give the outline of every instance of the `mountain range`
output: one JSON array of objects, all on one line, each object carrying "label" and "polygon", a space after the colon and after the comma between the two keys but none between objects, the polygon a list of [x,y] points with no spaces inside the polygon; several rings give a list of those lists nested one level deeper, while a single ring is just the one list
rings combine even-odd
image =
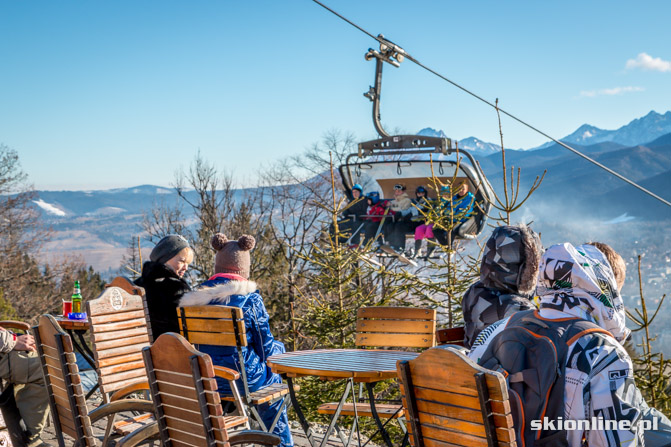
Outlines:
[{"label": "mountain range", "polygon": [[[671,209],[552,142],[553,144],[533,150],[506,150],[507,165],[522,168],[521,190],[525,192],[535,177],[547,170],[543,183],[525,205],[524,217],[541,224],[568,218],[567,214],[596,216],[597,222],[626,222],[657,221],[671,219]],[[101,271],[117,269],[121,258],[132,237],[140,234],[143,215],[159,204],[173,206],[179,202],[174,189],[150,185],[142,185],[137,187],[94,191],[38,191],[35,207],[41,211],[44,221],[54,229],[54,239],[47,248],[55,255],[67,252],[82,253],[86,261]],[[613,131],[602,130],[585,124],[564,139],[578,150],[671,201],[671,112],[661,115],[655,112],[649,114]],[[471,137],[459,142],[460,147],[473,153],[496,191],[501,191],[501,159],[500,146]],[[425,128],[419,132],[424,135],[445,136],[444,131]],[[244,191],[238,189],[236,196],[241,197]]]}]

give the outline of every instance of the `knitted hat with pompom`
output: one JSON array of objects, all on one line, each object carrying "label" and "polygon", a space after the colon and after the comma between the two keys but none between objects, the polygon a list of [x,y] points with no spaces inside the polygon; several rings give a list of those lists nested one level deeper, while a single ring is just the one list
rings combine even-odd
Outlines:
[{"label": "knitted hat with pompom", "polygon": [[249,251],[253,249],[255,245],[255,238],[249,235],[243,235],[236,241],[230,241],[223,233],[217,233],[212,237],[211,242],[212,247],[217,251],[215,258],[215,273],[233,273],[248,279],[250,274],[250,256]]}]

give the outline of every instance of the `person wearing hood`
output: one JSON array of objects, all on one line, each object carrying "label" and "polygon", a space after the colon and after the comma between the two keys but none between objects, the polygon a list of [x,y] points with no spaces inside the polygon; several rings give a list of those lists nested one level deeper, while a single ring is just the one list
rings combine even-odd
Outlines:
[{"label": "person wearing hood", "polygon": [[[587,445],[591,447],[644,446],[648,437],[641,425],[649,409],[635,383],[631,358],[621,344],[631,334],[625,323],[625,309],[611,265],[605,255],[596,246],[587,244],[575,247],[568,242],[551,246],[543,255],[539,269],[537,292],[541,309],[535,312],[536,318],[547,321],[573,319],[582,319],[593,323],[605,331],[585,331],[576,339],[569,340],[565,362],[564,383],[564,420],[591,421],[601,418],[607,421],[627,421],[630,427],[603,425],[599,429],[587,430],[577,424],[576,430],[566,430],[567,446],[574,447]],[[487,347],[500,333],[504,332],[511,316],[493,324],[479,334],[468,356],[477,362],[487,355]],[[668,445],[671,439],[667,430],[653,430],[658,439],[651,438],[646,445]],[[650,417],[657,419],[658,425],[667,425],[668,419],[657,413]]]},{"label": "person wearing hood", "polygon": [[515,226],[502,226],[495,228],[486,243],[480,266],[480,279],[467,290],[462,299],[462,308],[465,324],[465,334],[464,345],[470,348],[478,334],[486,327],[518,311],[535,308],[532,300],[536,285],[542,250],[540,239],[534,231],[522,224]]},{"label": "person wearing hood", "polygon": [[366,196],[366,201],[367,207],[364,225],[365,244],[369,244],[375,237],[378,233],[379,228],[385,214],[385,207],[383,203],[380,199],[378,191],[371,191]]},{"label": "person wearing hood", "polygon": [[[250,272],[250,252],[256,243],[252,236],[244,235],[237,240],[229,240],[224,234],[218,233],[211,238],[211,246],[216,249],[214,275],[197,287],[194,291],[187,293],[180,299],[179,306],[221,305],[241,308],[243,312],[248,345],[242,348],[248,387],[251,393],[269,385],[282,382],[281,377],[271,371],[266,364],[268,357],[285,352],[284,344],[274,338],[270,330],[268,313],[255,282],[249,280]],[[267,427],[270,427],[280,408],[282,412],[273,432],[281,438],[281,447],[294,446],[286,412],[281,400],[270,405],[266,404],[257,407],[260,415]],[[200,351],[209,354],[214,364],[230,368],[240,372],[241,368],[236,347],[215,346],[202,344],[195,347]],[[219,391],[225,393],[231,393],[228,381],[217,378]],[[241,381],[237,386],[243,390]]]},{"label": "person wearing hood", "polygon": [[173,234],[162,238],[156,245],[150,255],[150,261],[144,263],[141,276],[134,283],[144,289],[152,334],[154,341],[162,334],[168,332],[174,332],[179,333],[179,328],[176,309],[180,298],[183,294],[191,289],[184,277],[189,265],[193,261],[194,253],[186,239],[182,236]]}]

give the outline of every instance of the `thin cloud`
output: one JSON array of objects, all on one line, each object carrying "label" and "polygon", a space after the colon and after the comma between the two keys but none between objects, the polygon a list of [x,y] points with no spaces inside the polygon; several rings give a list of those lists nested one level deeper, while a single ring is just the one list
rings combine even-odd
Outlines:
[{"label": "thin cloud", "polygon": [[666,61],[658,57],[654,58],[646,53],[639,53],[636,59],[631,59],[627,60],[626,65],[626,69],[633,69],[640,68],[644,70],[650,71],[671,72],[671,61]]},{"label": "thin cloud", "polygon": [[618,87],[606,89],[585,91],[581,91],[579,96],[583,97],[610,96],[621,95],[626,93],[637,92],[641,92],[645,90],[643,87],[630,86],[624,87]]}]

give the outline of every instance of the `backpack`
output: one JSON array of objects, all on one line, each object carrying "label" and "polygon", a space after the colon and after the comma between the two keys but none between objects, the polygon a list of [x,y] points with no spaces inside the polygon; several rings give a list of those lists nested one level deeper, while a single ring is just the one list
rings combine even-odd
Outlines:
[{"label": "backpack", "polygon": [[610,334],[592,322],[578,318],[568,318],[553,320],[542,319],[534,309],[513,313],[504,329],[492,339],[478,363],[485,368],[500,372],[506,377],[518,447],[568,447],[566,430],[532,430],[531,421],[538,420],[543,421],[546,416],[549,421],[555,421],[555,429],[559,417],[564,418],[565,371],[569,345],[583,335],[596,332]]}]

